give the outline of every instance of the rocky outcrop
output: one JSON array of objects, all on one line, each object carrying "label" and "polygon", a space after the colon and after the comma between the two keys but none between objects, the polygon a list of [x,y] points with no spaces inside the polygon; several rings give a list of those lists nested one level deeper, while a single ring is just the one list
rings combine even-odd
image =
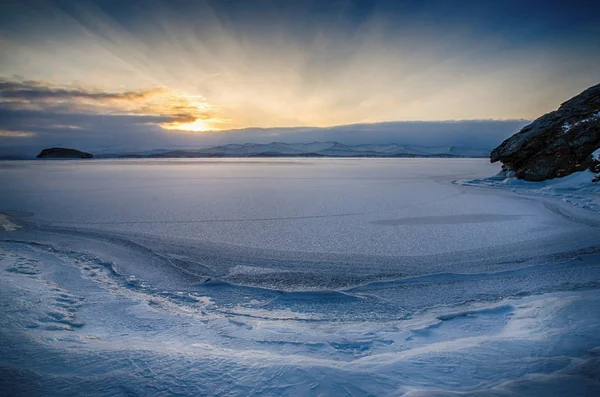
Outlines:
[{"label": "rocky outcrop", "polygon": [[41,151],[37,156],[38,159],[84,159],[93,158],[92,154],[74,149],[66,148],[49,148]]},{"label": "rocky outcrop", "polygon": [[519,132],[506,140],[491,152],[490,158],[491,162],[501,161],[505,171],[514,173],[517,178],[532,181],[541,181],[557,177],[562,177],[575,172],[595,167],[591,154],[600,147],[600,83],[565,102],[556,110],[544,115],[525,127]]}]

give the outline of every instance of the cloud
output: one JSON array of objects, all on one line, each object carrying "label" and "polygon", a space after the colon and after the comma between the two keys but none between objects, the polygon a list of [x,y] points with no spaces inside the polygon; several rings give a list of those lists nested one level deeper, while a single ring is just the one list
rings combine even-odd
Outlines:
[{"label": "cloud", "polygon": [[451,120],[447,121],[404,121],[345,125],[322,128],[312,127],[270,128],[253,128],[208,134],[204,134],[203,139],[204,143],[212,145],[219,144],[252,142],[257,143],[267,143],[275,141],[296,142],[329,141],[335,141],[347,144],[358,144],[371,143],[384,144],[393,143],[432,146],[445,145],[476,148],[490,149],[494,147],[529,123],[529,120]]},{"label": "cloud", "polygon": [[81,89],[69,89],[54,87],[46,83],[39,81],[13,81],[2,79],[0,81],[0,97],[6,100],[20,100],[33,101],[38,100],[61,99],[71,100],[74,99],[88,99],[101,101],[112,100],[117,100],[134,101],[144,99],[162,93],[163,89],[160,88],[135,92],[131,91],[117,93],[97,91],[92,91]]},{"label": "cloud", "polygon": [[0,109],[26,110],[67,115],[72,114],[95,114],[141,116],[153,116],[157,119],[138,119],[142,122],[159,124],[166,128],[202,120],[209,120],[214,117],[208,106],[201,98],[197,97],[191,100],[161,87],[135,91],[114,92],[88,88],[68,86],[60,86],[42,81],[0,78]]},{"label": "cloud", "polygon": [[19,131],[3,130],[0,129],[0,138],[29,138],[35,136],[36,134],[32,132],[23,131]]}]

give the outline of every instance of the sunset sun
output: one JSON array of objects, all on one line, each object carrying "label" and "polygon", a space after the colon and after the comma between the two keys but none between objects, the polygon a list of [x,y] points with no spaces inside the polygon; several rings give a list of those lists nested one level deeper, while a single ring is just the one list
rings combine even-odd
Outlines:
[{"label": "sunset sun", "polygon": [[192,132],[196,132],[213,131],[218,129],[211,126],[207,120],[199,119],[194,120],[196,121],[186,123],[182,123],[176,122],[162,125],[163,128],[171,130],[185,131]]}]

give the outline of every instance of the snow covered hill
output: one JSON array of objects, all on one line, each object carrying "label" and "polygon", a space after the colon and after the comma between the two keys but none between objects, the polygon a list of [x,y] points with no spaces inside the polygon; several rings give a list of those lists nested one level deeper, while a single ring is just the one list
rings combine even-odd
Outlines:
[{"label": "snow covered hill", "polygon": [[253,143],[239,144],[233,144],[193,150],[183,150],[159,151],[119,155],[118,157],[479,157],[484,158],[489,156],[489,150],[483,149],[461,148],[450,146],[441,146],[429,147],[413,145],[383,144],[346,145],[336,142],[289,143],[277,142],[266,144],[257,144]]}]

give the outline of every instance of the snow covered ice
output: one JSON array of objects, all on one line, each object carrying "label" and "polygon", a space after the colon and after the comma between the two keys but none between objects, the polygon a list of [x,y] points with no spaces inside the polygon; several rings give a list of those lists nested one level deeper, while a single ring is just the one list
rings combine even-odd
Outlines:
[{"label": "snow covered ice", "polygon": [[597,189],[582,174],[538,184],[489,177],[500,170],[485,159],[289,159],[195,160],[126,160],[19,162],[1,162],[0,183],[0,389],[11,395],[155,395],[294,396],[387,395],[600,396],[600,218]]}]

